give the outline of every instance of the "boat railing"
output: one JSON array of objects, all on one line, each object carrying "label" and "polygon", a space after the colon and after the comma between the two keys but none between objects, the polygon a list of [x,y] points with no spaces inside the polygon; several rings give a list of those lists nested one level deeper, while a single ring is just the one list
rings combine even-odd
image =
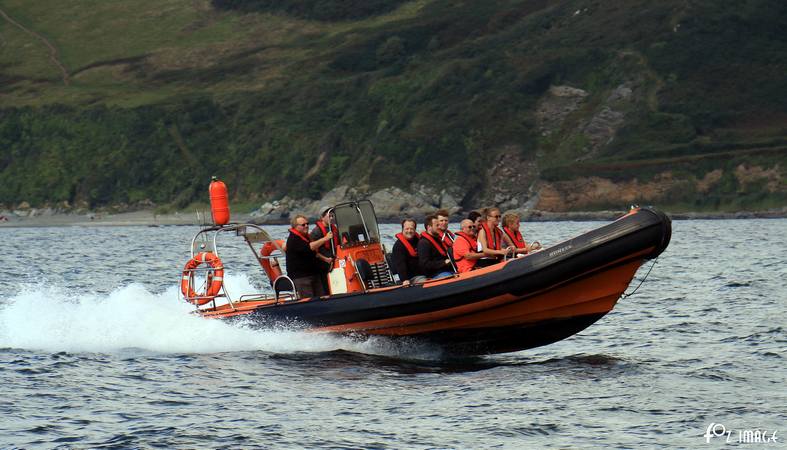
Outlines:
[{"label": "boat railing", "polygon": [[[293,289],[278,289],[274,286],[275,292],[271,293],[259,292],[260,293],[243,294],[234,301],[227,291],[223,283],[220,293],[211,299],[211,307],[216,308],[216,299],[225,298],[232,309],[235,310],[239,304],[246,302],[271,302],[275,304],[298,300],[298,296],[293,283],[289,277],[282,275],[276,281],[283,279],[288,280]],[[201,292],[207,288],[207,282],[212,276],[216,269],[209,267],[197,267],[199,268],[185,270],[184,273],[188,273],[189,281],[188,287],[190,292]],[[204,295],[198,295],[194,296],[185,296],[184,298],[193,303],[205,297]],[[198,287],[194,279],[199,278],[204,280]]]},{"label": "boat railing", "polygon": [[[273,302],[273,304],[277,304],[281,302],[281,296],[277,297],[275,294],[265,293],[256,293],[252,294],[245,294],[240,296],[237,303],[252,302]],[[296,299],[294,297],[290,299],[288,295],[288,300]]]},{"label": "boat railing", "polygon": [[[260,266],[264,260],[277,260],[285,256],[283,250],[276,240],[272,238],[268,232],[258,225],[249,223],[234,223],[221,226],[206,226],[196,233],[192,239],[190,252],[193,259],[198,252],[211,252],[221,259],[221,250],[219,245],[218,236],[227,233],[233,233],[237,236],[243,237],[256,260]],[[265,293],[243,295],[234,301],[222,280],[221,289],[216,298],[225,298],[232,309],[236,309],[235,302],[275,300],[277,304],[280,298],[273,294],[263,294]],[[216,269],[212,267],[198,267],[188,271],[189,283],[189,292],[198,292],[194,285],[194,274],[204,274],[205,282],[210,278]],[[276,249],[269,255],[263,255],[253,247],[255,243],[265,243],[271,241]],[[192,297],[184,296],[187,300],[194,301],[205,297],[201,296]],[[212,306],[216,308],[215,297],[212,301]],[[199,288],[206,289],[207,285],[203,285]],[[222,261],[222,267],[227,267]],[[269,280],[272,286],[274,280]]]},{"label": "boat railing", "polygon": [[272,282],[276,303],[278,304],[280,299],[295,300],[299,298],[295,284],[289,276],[285,275],[280,275]]}]

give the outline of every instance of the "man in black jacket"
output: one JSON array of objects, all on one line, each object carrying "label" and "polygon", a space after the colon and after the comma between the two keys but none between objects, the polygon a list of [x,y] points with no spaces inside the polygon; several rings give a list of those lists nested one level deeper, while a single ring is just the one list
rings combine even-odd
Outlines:
[{"label": "man in black jacket", "polygon": [[398,275],[403,285],[408,285],[412,283],[425,281],[426,277],[422,274],[420,269],[417,249],[419,240],[416,230],[416,224],[415,220],[407,218],[402,221],[402,232],[396,235],[396,241],[393,246],[391,255],[393,268]]},{"label": "man in black jacket", "polygon": [[296,215],[291,222],[292,227],[286,242],[286,255],[287,274],[294,282],[298,295],[302,298],[326,295],[323,285],[320,279],[320,272],[316,252],[319,247],[332,238],[332,233],[328,232],[323,238],[315,241],[311,240],[308,233],[308,221],[304,215]]},{"label": "man in black jacket", "polygon": [[447,251],[440,238],[440,234],[437,225],[437,218],[434,214],[426,217],[424,224],[426,231],[421,234],[421,238],[418,244],[418,255],[420,268],[424,275],[430,278],[442,278],[447,276],[451,276],[454,272],[453,266],[449,257]]}]

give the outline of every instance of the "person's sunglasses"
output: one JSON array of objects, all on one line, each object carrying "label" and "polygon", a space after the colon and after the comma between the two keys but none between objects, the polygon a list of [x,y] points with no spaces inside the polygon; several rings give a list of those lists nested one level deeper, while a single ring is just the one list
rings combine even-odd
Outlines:
[{"label": "person's sunglasses", "polygon": [[308,222],[307,223],[303,223],[297,225],[299,226],[308,226]]},{"label": "person's sunglasses", "polygon": [[502,216],[498,215],[490,215],[491,218],[499,218]]}]

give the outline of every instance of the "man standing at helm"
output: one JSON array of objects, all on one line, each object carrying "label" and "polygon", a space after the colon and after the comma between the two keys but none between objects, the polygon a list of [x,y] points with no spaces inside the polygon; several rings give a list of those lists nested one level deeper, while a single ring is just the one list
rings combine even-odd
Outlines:
[{"label": "man standing at helm", "polygon": [[320,209],[321,215],[315,226],[310,233],[310,238],[312,242],[318,242],[330,233],[334,242],[332,246],[331,239],[324,240],[324,243],[317,248],[317,253],[319,274],[325,294],[329,292],[328,275],[331,269],[335,255],[334,251],[339,246],[338,237],[338,232],[337,227],[330,222],[333,215],[330,207],[323,207]]}]

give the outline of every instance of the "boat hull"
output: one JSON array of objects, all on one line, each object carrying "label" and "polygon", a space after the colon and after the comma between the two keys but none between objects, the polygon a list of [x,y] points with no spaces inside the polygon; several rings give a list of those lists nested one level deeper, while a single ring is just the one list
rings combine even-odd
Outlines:
[{"label": "boat hull", "polygon": [[614,222],[534,254],[454,277],[405,287],[401,286],[348,294],[276,304],[245,305],[203,312],[208,317],[243,318],[263,327],[285,324],[322,332],[416,338],[437,344],[454,353],[480,354],[516,351],[548,344],[564,339],[583,330],[611,311],[644,261],[657,257],[669,244],[672,224],[665,214],[649,209],[640,209]]}]

